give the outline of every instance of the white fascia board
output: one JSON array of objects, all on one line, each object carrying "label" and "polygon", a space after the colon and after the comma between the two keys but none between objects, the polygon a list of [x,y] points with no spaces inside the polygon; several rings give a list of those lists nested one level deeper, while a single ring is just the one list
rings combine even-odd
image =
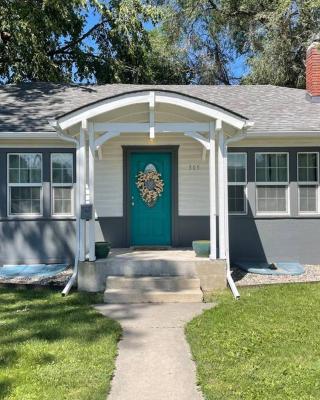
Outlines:
[{"label": "white fascia board", "polygon": [[149,93],[145,94],[139,94],[133,93],[119,99],[106,99],[96,103],[91,104],[85,107],[83,107],[58,119],[60,127],[64,130],[70,127],[79,123],[83,120],[91,119],[98,115],[120,108],[134,104],[149,103],[150,97]]},{"label": "white fascia board", "polygon": [[[91,119],[98,115],[117,109],[135,104],[141,104],[143,103],[151,105],[153,101],[149,92],[145,93],[132,93],[116,99],[109,98],[89,105],[81,108],[58,119],[60,127],[64,130],[85,120]],[[156,103],[163,103],[181,107],[194,111],[207,116],[213,119],[219,119],[237,129],[241,129],[248,125],[249,121],[242,117],[238,117],[231,112],[219,108],[211,105],[201,104],[201,100],[196,100],[188,99],[182,95],[174,94],[166,94],[157,92],[155,99]]]},{"label": "white fascia board", "polygon": [[[150,127],[149,123],[110,123],[106,122],[98,123],[94,123],[94,128],[95,132],[104,132],[109,131],[123,133],[145,133],[149,132]],[[163,132],[178,133],[182,133],[186,131],[205,132],[209,132],[209,123],[198,123],[189,122],[185,123],[155,123],[155,131],[159,133]]]},{"label": "white fascia board", "polygon": [[318,131],[271,131],[273,132],[267,131],[262,131],[252,132],[248,131],[247,136],[247,138],[257,138],[264,137],[262,138],[269,137],[275,137],[279,138],[286,137],[319,137],[320,139],[320,130]]},{"label": "white fascia board", "polygon": [[49,131],[51,132],[44,132],[46,131],[38,132],[14,132],[6,131],[4,132],[0,132],[0,139],[55,139],[59,138],[59,135],[55,132]]},{"label": "white fascia board", "polygon": [[199,103],[188,99],[188,100],[177,95],[173,96],[166,95],[162,94],[157,94],[156,102],[170,104],[184,108],[186,108],[199,113],[205,115],[214,119],[219,119],[228,124],[238,129],[242,129],[248,122],[245,118],[237,117],[230,112],[224,110],[220,110],[218,107],[214,109],[214,106],[199,104]]}]

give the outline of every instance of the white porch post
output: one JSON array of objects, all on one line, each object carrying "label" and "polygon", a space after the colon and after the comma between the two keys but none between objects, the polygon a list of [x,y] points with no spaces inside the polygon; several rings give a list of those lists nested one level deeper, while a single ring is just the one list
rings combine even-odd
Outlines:
[{"label": "white porch post", "polygon": [[229,220],[228,199],[228,174],[227,157],[228,153],[227,152],[227,143],[225,139],[224,144],[224,159],[223,157],[224,163],[224,201],[225,205],[224,209],[225,213],[224,219],[225,223],[225,246],[226,258],[228,262],[228,266],[229,264]]},{"label": "white porch post", "polygon": [[216,248],[216,182],[215,151],[215,122],[211,121],[209,127],[210,152],[209,161],[209,171],[210,203],[210,259],[217,259]]},{"label": "white porch post", "polygon": [[95,144],[94,131],[94,127],[91,121],[88,126],[89,142],[88,169],[89,167],[89,200],[93,207],[91,220],[89,222],[89,261],[95,261],[95,214],[94,191],[94,186],[95,164]]},{"label": "white porch post", "polygon": [[224,153],[224,135],[220,120],[219,133],[219,139],[218,162],[218,191],[219,197],[218,195],[219,203],[219,259],[226,259],[226,250],[225,243],[226,245],[225,226],[225,208],[226,210],[225,203],[226,199],[225,198],[225,184],[224,161],[225,156]]},{"label": "white porch post", "polygon": [[[79,164],[79,183],[78,181],[79,189],[79,200],[80,206],[86,202],[86,137],[85,133],[86,129],[86,121],[83,121],[81,125],[80,132],[80,146],[79,153],[80,157]],[[79,261],[85,261],[86,255],[86,221],[81,219],[80,220],[80,238]]]}]

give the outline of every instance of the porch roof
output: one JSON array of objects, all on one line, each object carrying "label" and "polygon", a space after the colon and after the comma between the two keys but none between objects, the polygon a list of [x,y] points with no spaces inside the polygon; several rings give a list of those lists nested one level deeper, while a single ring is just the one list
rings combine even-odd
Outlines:
[{"label": "porch roof", "polygon": [[207,86],[193,85],[189,86],[177,85],[125,85],[121,84],[105,85],[68,85],[45,83],[31,83],[18,85],[5,85],[0,88],[0,132],[51,132],[55,129],[49,125],[48,120],[52,118],[56,118],[80,108],[99,101],[133,92],[146,91],[164,91],[178,94],[193,98],[217,107],[246,120],[254,121],[255,125],[248,130],[249,134],[266,133],[264,134],[295,132],[320,132],[320,104],[308,102],[305,90],[279,87],[267,85],[245,86]]}]

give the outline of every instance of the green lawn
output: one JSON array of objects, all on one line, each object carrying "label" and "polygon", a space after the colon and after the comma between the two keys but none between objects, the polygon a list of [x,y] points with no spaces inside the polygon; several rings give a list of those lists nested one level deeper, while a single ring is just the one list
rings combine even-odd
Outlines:
[{"label": "green lawn", "polygon": [[58,400],[62,399],[75,400],[105,400],[114,368],[114,362],[121,330],[117,323],[107,319],[96,312],[89,304],[101,301],[99,297],[76,293],[63,298],[59,293],[46,290],[37,291],[29,290],[8,290],[0,289],[0,399],[15,400]]},{"label": "green lawn", "polygon": [[259,288],[241,289],[241,301],[234,301],[230,293],[223,293],[218,299],[218,306],[205,312],[187,325],[186,334],[197,364],[198,380],[206,399],[240,400],[275,400],[279,399],[298,400],[320,399],[320,284],[292,284],[290,285],[277,285]]}]

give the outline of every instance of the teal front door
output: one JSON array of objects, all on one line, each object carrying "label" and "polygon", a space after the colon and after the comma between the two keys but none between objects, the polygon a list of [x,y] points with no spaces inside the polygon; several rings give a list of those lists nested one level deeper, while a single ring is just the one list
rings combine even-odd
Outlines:
[{"label": "teal front door", "polygon": [[131,233],[131,246],[152,246],[171,245],[171,204],[172,198],[171,175],[172,166],[171,153],[161,152],[134,152],[130,154],[129,164],[130,168],[129,179],[129,198]]}]

